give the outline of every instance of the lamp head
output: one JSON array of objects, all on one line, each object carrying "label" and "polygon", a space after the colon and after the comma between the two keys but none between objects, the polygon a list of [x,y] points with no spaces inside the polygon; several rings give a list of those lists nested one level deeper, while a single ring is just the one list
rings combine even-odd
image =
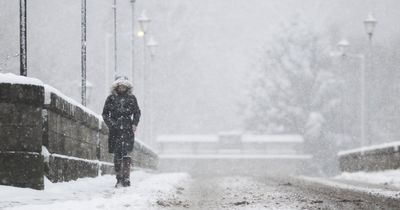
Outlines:
[{"label": "lamp head", "polygon": [[375,27],[377,23],[377,20],[373,17],[374,16],[370,13],[367,18],[368,19],[364,20],[364,24],[366,32],[370,37],[372,37],[374,30]]},{"label": "lamp head", "polygon": [[347,52],[348,46],[349,48],[349,42],[345,39],[343,39],[337,43],[338,51],[342,54],[340,55],[345,56]]},{"label": "lamp head", "polygon": [[140,28],[142,32],[146,33],[148,30],[148,26],[151,21],[152,20],[148,18],[146,12],[146,10],[143,10],[138,20],[139,22]]}]

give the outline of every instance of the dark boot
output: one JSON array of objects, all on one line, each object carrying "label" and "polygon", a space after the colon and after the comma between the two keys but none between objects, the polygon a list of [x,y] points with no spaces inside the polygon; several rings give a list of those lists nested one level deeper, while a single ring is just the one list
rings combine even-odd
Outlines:
[{"label": "dark boot", "polygon": [[123,173],[122,169],[123,165],[122,166],[123,159],[116,159],[114,162],[114,168],[116,175],[117,182],[115,186],[116,187],[118,187],[123,185]]},{"label": "dark boot", "polygon": [[123,165],[122,170],[123,178],[122,185],[125,187],[130,186],[130,177],[131,161],[131,157],[123,157]]}]

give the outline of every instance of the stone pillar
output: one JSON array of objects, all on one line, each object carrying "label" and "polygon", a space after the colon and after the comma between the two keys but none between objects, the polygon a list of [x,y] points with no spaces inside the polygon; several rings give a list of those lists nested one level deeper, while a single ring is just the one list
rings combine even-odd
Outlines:
[{"label": "stone pillar", "polygon": [[44,90],[41,86],[18,84],[0,83],[0,184],[22,187],[28,187],[36,189],[44,189],[43,174],[43,157],[41,156],[42,138],[42,108],[44,101]]}]

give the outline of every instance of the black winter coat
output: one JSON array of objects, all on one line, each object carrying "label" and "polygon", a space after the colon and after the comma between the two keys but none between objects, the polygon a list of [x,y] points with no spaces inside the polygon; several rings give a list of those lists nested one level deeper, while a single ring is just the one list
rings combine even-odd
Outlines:
[{"label": "black winter coat", "polygon": [[105,104],[103,109],[102,116],[105,122],[109,129],[109,140],[108,138],[109,153],[114,153],[115,148],[117,143],[124,142],[127,146],[126,150],[130,152],[133,150],[134,140],[134,133],[131,125],[138,125],[141,113],[136,98],[133,94],[127,93],[118,94],[114,93],[107,97]]}]

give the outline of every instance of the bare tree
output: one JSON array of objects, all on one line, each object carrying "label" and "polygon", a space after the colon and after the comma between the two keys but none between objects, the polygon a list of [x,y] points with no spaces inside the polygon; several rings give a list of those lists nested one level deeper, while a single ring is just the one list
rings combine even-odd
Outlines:
[{"label": "bare tree", "polygon": [[325,113],[329,112],[337,106],[340,101],[338,96],[340,84],[340,80],[329,67],[330,62],[328,48],[320,34],[313,31],[305,22],[298,18],[284,26],[278,32],[273,41],[268,46],[262,60],[262,66],[255,77],[253,85],[249,93],[250,101],[247,112],[246,126],[248,130],[259,133],[291,133],[308,134],[319,135],[315,132],[320,132],[320,129],[314,129],[322,126],[321,124],[326,121],[325,117]]}]

